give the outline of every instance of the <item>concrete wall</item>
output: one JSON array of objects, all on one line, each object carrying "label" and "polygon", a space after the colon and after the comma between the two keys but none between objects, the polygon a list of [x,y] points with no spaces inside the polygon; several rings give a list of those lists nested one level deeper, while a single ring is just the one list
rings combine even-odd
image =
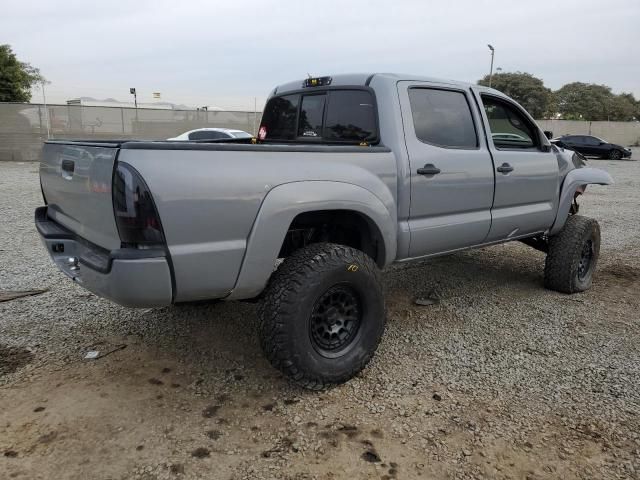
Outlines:
[{"label": "concrete wall", "polygon": [[[244,130],[255,135],[261,112],[222,111],[205,112],[114,107],[101,107],[50,105],[45,109],[41,104],[22,104],[0,103],[0,160],[27,161],[37,161],[43,142],[46,138],[91,139],[165,139],[195,128],[206,127],[223,127]],[[565,134],[590,134],[624,146],[640,144],[640,122],[593,122],[554,120],[538,120],[543,130],[551,130],[556,137]],[[47,113],[49,130],[47,135]]]},{"label": "concrete wall", "polygon": [[599,121],[595,122],[583,121],[555,120],[537,120],[539,126],[544,130],[551,130],[555,137],[567,134],[592,135],[603,139],[611,143],[615,143],[623,146],[640,145],[640,122],[615,122]]}]

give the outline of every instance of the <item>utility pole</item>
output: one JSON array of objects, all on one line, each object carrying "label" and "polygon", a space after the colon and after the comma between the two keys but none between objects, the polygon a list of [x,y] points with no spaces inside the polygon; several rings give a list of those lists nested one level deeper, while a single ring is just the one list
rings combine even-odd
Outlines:
[{"label": "utility pole", "polygon": [[254,116],[253,129],[253,133],[252,131],[254,138],[257,134],[256,130],[257,126],[257,99],[258,98],[254,97]]},{"label": "utility pole", "polygon": [[489,86],[491,89],[492,82],[492,78],[494,59],[494,52],[495,54],[494,47],[490,44],[488,44],[488,46],[491,52],[491,62],[489,78]]},{"label": "utility pole", "polygon": [[47,132],[47,139],[51,138],[50,137],[50,122],[46,98],[45,85],[46,81],[42,80],[41,84],[43,96],[43,104],[45,113],[45,117],[46,123],[45,121]]}]

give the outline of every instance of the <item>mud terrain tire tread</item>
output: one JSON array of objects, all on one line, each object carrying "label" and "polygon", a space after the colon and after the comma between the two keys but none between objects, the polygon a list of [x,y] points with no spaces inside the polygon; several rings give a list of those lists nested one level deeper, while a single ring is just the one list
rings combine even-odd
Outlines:
[{"label": "mud terrain tire tread", "polygon": [[[271,277],[258,308],[260,345],[265,355],[272,365],[300,386],[313,390],[322,390],[332,385],[344,382],[358,374],[367,364],[374,354],[384,330],[386,318],[380,271],[371,257],[356,249],[341,245],[329,243],[316,243],[295,252],[283,262]],[[372,307],[373,314],[381,317],[375,319],[372,334],[367,341],[369,346],[351,365],[345,366],[349,370],[336,375],[329,370],[325,372],[310,368],[305,359],[307,352],[301,350],[306,342],[301,337],[295,338],[292,332],[294,322],[308,322],[307,318],[300,318],[301,306],[305,302],[314,302],[311,292],[317,291],[324,279],[333,272],[346,270],[349,265],[358,265],[359,275],[365,275],[373,288],[375,297],[379,299],[379,304]]]},{"label": "mud terrain tire tread", "polygon": [[[559,233],[549,238],[549,243],[544,272],[544,284],[547,289],[570,294],[588,290],[591,286],[593,274],[598,260],[600,243],[600,228],[597,221],[587,217],[576,215],[571,215]],[[583,245],[588,239],[592,240],[594,247],[594,256],[592,260],[591,271],[583,282],[578,277],[578,270]]]}]

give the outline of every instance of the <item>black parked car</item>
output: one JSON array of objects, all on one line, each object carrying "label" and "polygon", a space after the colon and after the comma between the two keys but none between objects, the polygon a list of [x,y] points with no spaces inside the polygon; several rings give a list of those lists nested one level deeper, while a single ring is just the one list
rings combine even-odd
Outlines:
[{"label": "black parked car", "polygon": [[585,135],[565,135],[551,140],[551,142],[561,147],[578,152],[586,156],[597,156],[603,158],[616,159],[627,158],[631,158],[631,150],[625,147],[607,142],[597,137]]}]

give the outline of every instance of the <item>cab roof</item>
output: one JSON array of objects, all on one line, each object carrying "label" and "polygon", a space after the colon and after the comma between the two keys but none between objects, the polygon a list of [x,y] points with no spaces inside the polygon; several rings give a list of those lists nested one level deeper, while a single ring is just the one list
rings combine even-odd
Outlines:
[{"label": "cab roof", "polygon": [[[460,88],[469,88],[473,86],[484,92],[489,92],[502,95],[499,91],[486,87],[474,84],[452,80],[411,74],[385,73],[353,73],[349,74],[328,75],[331,79],[331,86],[368,86],[375,78],[376,84],[379,81],[391,83],[395,83],[399,81],[420,81],[451,85]],[[272,95],[285,93],[302,89],[303,84],[306,79],[299,79],[301,80],[286,83],[276,87],[272,93]],[[322,77],[328,77],[323,75]]]}]

